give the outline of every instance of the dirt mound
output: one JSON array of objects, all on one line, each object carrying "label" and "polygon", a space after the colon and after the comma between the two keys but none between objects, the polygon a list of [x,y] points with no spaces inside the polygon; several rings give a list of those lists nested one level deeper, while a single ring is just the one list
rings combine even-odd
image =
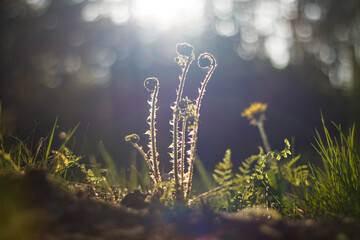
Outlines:
[{"label": "dirt mound", "polygon": [[[170,209],[159,204],[144,204],[144,194],[136,192],[126,197],[123,206],[90,199],[82,192],[71,192],[65,186],[48,176],[44,171],[31,171],[24,174],[6,174],[0,176],[0,239],[7,240],[15,240],[24,239],[28,240],[55,239],[73,240],[118,239],[148,239],[152,240],[179,239],[282,239],[304,239],[309,240],[332,239],[337,240],[360,239],[360,222],[349,219],[335,223],[326,223],[320,224],[310,220],[299,223],[293,223],[276,219],[276,215],[264,210],[250,210],[229,214],[216,214],[208,209],[193,209],[182,206],[174,207]],[[133,207],[132,202],[137,202]]]}]

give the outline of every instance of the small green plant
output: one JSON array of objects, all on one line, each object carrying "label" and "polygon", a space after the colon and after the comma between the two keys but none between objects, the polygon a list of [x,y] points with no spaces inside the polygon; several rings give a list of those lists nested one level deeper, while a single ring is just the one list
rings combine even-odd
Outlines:
[{"label": "small green plant", "polygon": [[326,219],[342,217],[360,217],[360,158],[354,142],[355,136],[354,137],[355,127],[350,128],[348,134],[344,134],[340,125],[333,124],[336,128],[339,134],[338,138],[331,136],[323,118],[322,117],[323,131],[323,136],[316,130],[316,134],[314,147],[321,158],[322,166],[318,167],[310,163],[310,168],[309,183],[311,187],[303,186],[297,195],[300,201],[299,205],[303,206],[304,214],[315,219]]},{"label": "small green plant", "polygon": [[305,165],[295,166],[295,163],[299,160],[300,156],[298,156],[285,163],[281,160],[286,158],[291,154],[289,140],[284,140],[285,146],[283,150],[279,151],[271,151],[263,125],[267,104],[259,103],[254,103],[241,114],[250,120],[250,124],[258,126],[266,150],[266,152],[259,146],[260,154],[251,156],[241,163],[238,174],[233,172],[233,164],[231,160],[231,153],[230,149],[227,150],[223,159],[220,163],[216,165],[213,176],[218,186],[211,190],[192,199],[192,202],[202,198],[212,199],[211,200],[218,210],[237,211],[249,207],[274,207],[281,211],[285,214],[289,214],[290,202],[286,199],[287,192],[286,185],[290,185],[296,187],[302,184],[307,184],[308,169]]},{"label": "small green plant", "polygon": [[[172,187],[174,198],[178,200],[188,200],[191,191],[193,174],[193,170],[198,137],[197,138],[201,104],[208,83],[217,65],[214,57],[208,53],[201,54],[198,58],[198,66],[208,71],[198,90],[198,96],[196,100],[192,101],[187,97],[183,97],[183,91],[188,71],[190,66],[195,59],[195,55],[193,47],[186,43],[181,43],[176,45],[177,56],[174,61],[181,67],[181,73],[179,77],[179,85],[176,91],[176,97],[175,101],[171,106],[173,113],[173,117],[170,122],[172,137],[172,142],[169,148],[171,149],[170,155],[172,166],[172,170],[169,174],[173,183]],[[160,174],[157,148],[156,141],[156,129],[155,124],[157,107],[156,106],[159,87],[159,82],[157,78],[152,77],[146,79],[144,83],[145,88],[150,92],[150,114],[147,120],[150,128],[146,133],[149,137],[148,151],[146,154],[138,143],[140,139],[138,135],[134,134],[126,136],[125,140],[131,143],[140,153],[148,165],[151,178],[155,186],[164,182]]]},{"label": "small green plant", "polygon": [[[54,155],[52,163],[53,163],[52,167],[49,172],[54,174],[54,175],[66,177],[68,171],[75,167],[76,168],[80,169],[80,170],[84,176],[85,181],[90,184],[94,185],[98,185],[103,182],[107,180],[99,174],[95,174],[94,172],[95,169],[87,168],[84,164],[79,162],[82,158],[82,156],[77,156],[73,154],[71,150],[66,147],[64,147],[62,152],[57,151],[53,150],[52,152]],[[100,172],[100,168],[99,170],[95,172]]]},{"label": "small green plant", "polygon": [[[7,150],[2,143],[0,149],[1,158],[0,159],[0,170],[7,171],[17,171],[21,172],[33,169],[42,169],[47,171],[52,174],[59,172],[62,169],[66,170],[68,164],[73,164],[66,161],[68,160],[61,157],[69,150],[66,146],[76,130],[78,126],[68,132],[62,144],[58,147],[56,151],[52,150],[53,140],[57,126],[57,118],[49,136],[40,138],[37,143],[35,152],[31,150],[32,148],[28,138],[23,141],[16,137],[12,136],[1,136],[2,142],[5,141],[11,142]],[[13,143],[14,139],[16,143]]]},{"label": "small green plant", "polygon": [[292,164],[280,164],[280,160],[286,158],[291,154],[289,141],[285,139],[285,148],[281,151],[272,151],[268,153],[264,153],[263,149],[259,146],[260,154],[251,156],[241,163],[238,174],[233,172],[233,163],[231,160],[231,153],[230,149],[227,150],[223,159],[216,167],[214,171],[213,176],[218,186],[212,190],[195,198],[194,200],[206,197],[210,197],[218,210],[237,211],[245,208],[258,206],[263,207],[271,207],[282,208],[285,194],[282,186],[287,182],[294,185],[293,177],[296,176],[296,181],[301,181],[297,178],[303,177],[304,173],[299,174],[297,169],[291,166],[300,158],[295,158],[288,163]]},{"label": "small green plant", "polygon": [[[79,161],[84,157],[80,156],[76,156],[67,146],[67,145],[78,127],[78,125],[66,133],[63,133],[63,141],[61,145],[54,150],[53,143],[58,121],[56,119],[49,136],[40,138],[35,148],[36,150],[32,151],[33,148],[29,142],[30,137],[23,141],[16,137],[12,136],[2,136],[0,132],[0,172],[12,172],[23,173],[29,170],[40,169],[45,171],[54,176],[60,177],[68,181],[75,177],[73,180],[77,181],[81,180],[77,171],[80,170],[82,177],[86,183],[91,185],[91,188],[100,187],[110,194],[114,200],[114,195],[107,179],[109,177],[106,169],[101,169],[98,166],[92,167],[87,166]],[[6,141],[6,145],[10,146],[9,149],[5,149],[4,145],[4,141]],[[0,104],[0,126],[1,124],[1,102]]]}]

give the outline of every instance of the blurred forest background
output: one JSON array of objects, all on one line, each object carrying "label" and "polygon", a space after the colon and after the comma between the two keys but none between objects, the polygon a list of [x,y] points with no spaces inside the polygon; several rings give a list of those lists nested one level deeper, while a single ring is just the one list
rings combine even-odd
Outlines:
[{"label": "blurred forest background", "polygon": [[[200,116],[198,156],[210,170],[222,158],[226,149],[231,148],[234,162],[239,162],[250,155],[259,153],[257,147],[263,144],[257,131],[240,113],[253,102],[258,100],[269,104],[265,126],[272,149],[282,149],[284,138],[295,139],[295,150],[309,161],[314,151],[311,146],[316,129],[321,127],[321,111],[326,120],[342,124],[344,128],[355,123],[360,127],[360,4],[357,0],[141,0],[1,0],[0,18],[0,100],[3,104],[1,134],[11,134],[24,138],[34,131],[34,147],[39,138],[48,135],[58,115],[58,133],[67,131],[80,122],[74,141],[74,154],[88,156],[95,155],[100,162],[99,144],[103,143],[118,166],[127,166],[134,149],[123,139],[127,134],[138,133],[142,139],[141,143],[146,146],[146,138],[143,134],[147,129],[148,103],[149,95],[143,86],[145,78],[155,76],[160,80],[159,107],[157,123],[160,161],[169,167],[167,149],[171,141],[169,121],[171,117],[170,103],[174,101],[180,68],[174,63],[176,42],[187,42],[193,45],[197,56],[202,52],[210,52],[217,58],[218,66],[208,86]],[[191,98],[196,98],[197,88],[205,73],[194,64],[190,69],[185,92]]]}]

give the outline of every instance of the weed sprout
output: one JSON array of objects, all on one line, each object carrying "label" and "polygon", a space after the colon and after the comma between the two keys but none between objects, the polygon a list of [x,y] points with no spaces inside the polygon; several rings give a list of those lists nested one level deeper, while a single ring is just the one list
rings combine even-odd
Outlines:
[{"label": "weed sprout", "polygon": [[250,120],[250,125],[252,125],[257,126],[263,142],[265,149],[267,153],[271,151],[271,148],[265,132],[263,123],[266,119],[265,112],[267,108],[267,104],[258,102],[254,102],[247,108],[241,113],[241,116],[246,117]]}]

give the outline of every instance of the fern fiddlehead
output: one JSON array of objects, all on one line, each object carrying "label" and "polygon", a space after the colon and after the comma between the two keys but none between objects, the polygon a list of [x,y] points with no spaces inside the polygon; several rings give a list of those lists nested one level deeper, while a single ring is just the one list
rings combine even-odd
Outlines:
[{"label": "fern fiddlehead", "polygon": [[186,180],[187,184],[185,195],[185,199],[188,197],[192,186],[193,168],[195,157],[195,153],[197,141],[198,125],[198,120],[200,115],[200,111],[201,103],[205,93],[207,85],[214,71],[217,66],[215,58],[211,54],[207,53],[204,53],[199,56],[198,61],[198,65],[200,68],[208,70],[207,74],[204,79],[201,83],[201,88],[197,90],[199,93],[198,97],[195,102],[195,119],[193,128],[189,135],[190,150],[188,152],[188,179]]},{"label": "fern fiddlehead", "polygon": [[[175,59],[175,62],[182,68],[182,72],[179,77],[180,83],[179,81],[179,86],[177,90],[177,95],[176,99],[172,108],[173,110],[173,118],[171,122],[172,127],[172,131],[173,136],[172,143],[169,147],[173,149],[170,155],[172,157],[174,177],[175,177],[175,187],[178,188],[179,186],[179,175],[178,171],[181,167],[181,164],[178,159],[179,157],[179,151],[178,147],[179,139],[179,114],[180,110],[179,107],[179,103],[182,98],[182,95],[187,74],[190,66],[195,57],[194,51],[192,46],[186,43],[177,44],[176,49],[178,55]],[[182,144],[186,144],[183,141]]]},{"label": "fern fiddlehead", "polygon": [[157,108],[156,106],[157,102],[157,98],[159,90],[159,83],[158,79],[154,77],[149,77],[151,78],[147,78],[144,82],[144,86],[151,94],[150,98],[152,98],[148,102],[150,106],[149,112],[150,114],[147,120],[150,127],[150,129],[145,133],[149,135],[149,143],[148,145],[150,154],[150,162],[153,167],[153,169],[157,182],[161,182],[161,178],[159,169],[159,165],[156,138],[156,131],[157,131],[155,127],[156,121],[156,114]]},{"label": "fern fiddlehead", "polygon": [[[179,84],[176,90],[176,97],[175,101],[171,106],[173,113],[173,119],[170,121],[172,137],[172,142],[170,146],[170,161],[173,165],[173,170],[169,173],[174,175],[174,180],[172,189],[173,193],[173,197],[177,200],[183,200],[187,199],[191,190],[191,186],[193,167],[195,155],[198,127],[199,112],[202,99],[205,93],[206,86],[216,67],[216,63],[214,58],[211,54],[205,53],[200,55],[198,62],[199,67],[208,70],[206,76],[202,82],[199,91],[199,97],[194,101],[190,101],[187,97],[183,98],[184,87],[188,71],[191,64],[195,59],[195,55],[193,47],[186,43],[181,43],[176,46],[177,56],[174,61],[181,67],[181,72],[179,75]],[[147,120],[150,128],[145,134],[149,134],[149,150],[146,154],[138,144],[139,136],[134,134],[128,136],[124,139],[131,143],[140,153],[148,164],[151,177],[155,184],[163,181],[160,175],[156,138],[156,132],[155,123],[157,107],[157,100],[159,88],[159,81],[155,78],[147,78],[144,83],[145,88],[151,93],[149,102],[150,106],[150,114]]]},{"label": "fern fiddlehead", "polygon": [[125,137],[125,141],[130,142],[134,147],[142,156],[146,162],[149,168],[150,176],[154,183],[158,183],[158,179],[156,177],[153,165],[151,164],[150,160],[147,155],[144,151],[141,146],[138,145],[140,138],[137,134],[130,134]]}]

